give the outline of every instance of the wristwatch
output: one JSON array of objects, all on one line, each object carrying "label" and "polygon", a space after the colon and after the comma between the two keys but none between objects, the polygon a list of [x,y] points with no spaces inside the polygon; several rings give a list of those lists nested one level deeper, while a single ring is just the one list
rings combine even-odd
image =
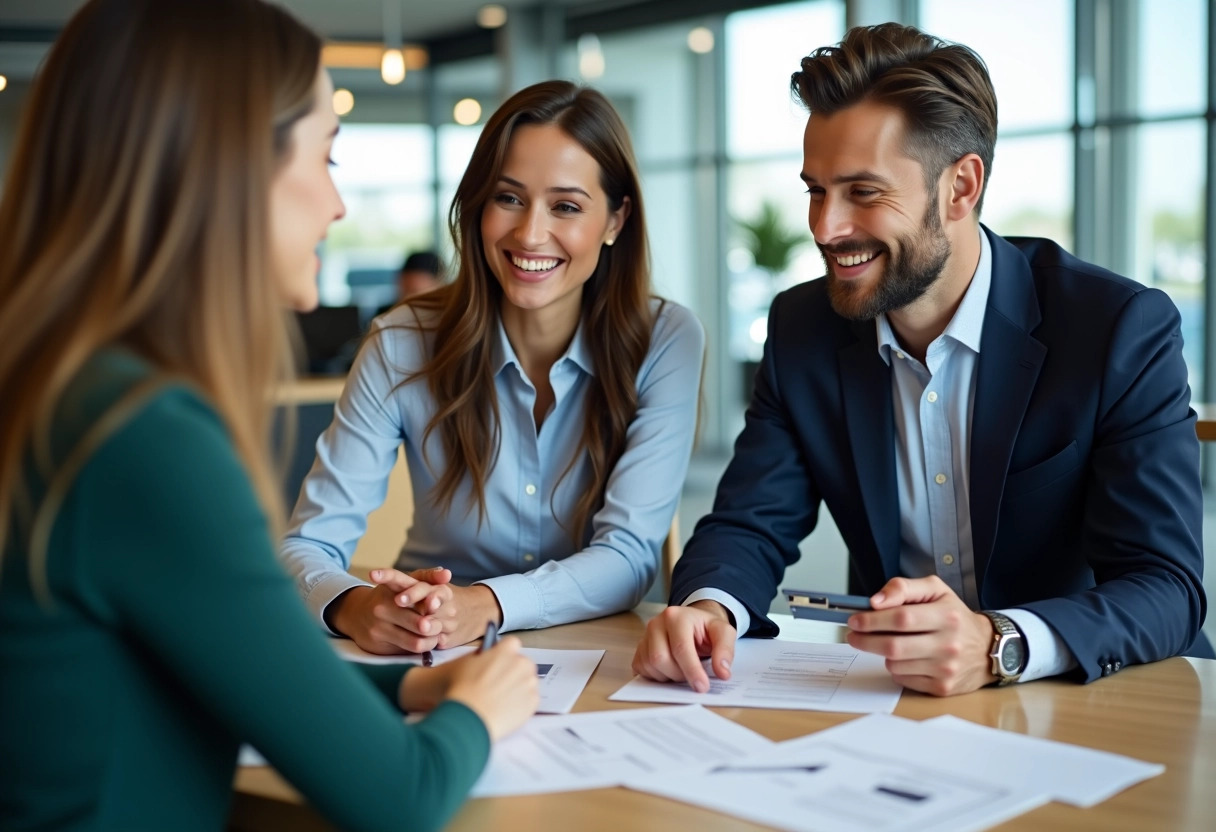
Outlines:
[{"label": "wristwatch", "polygon": [[997,679],[999,685],[1003,686],[1017,682],[1026,667],[1028,651],[1021,632],[1010,618],[1000,613],[991,611],[980,611],[992,621],[994,631],[993,648],[989,655],[992,661],[991,672]]}]

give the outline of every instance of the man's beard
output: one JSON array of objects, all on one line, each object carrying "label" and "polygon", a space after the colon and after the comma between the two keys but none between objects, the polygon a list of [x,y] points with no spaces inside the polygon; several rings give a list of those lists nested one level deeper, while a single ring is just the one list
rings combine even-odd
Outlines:
[{"label": "man's beard", "polygon": [[850,320],[871,320],[882,314],[903,308],[921,297],[940,276],[951,254],[951,245],[944,233],[935,198],[931,196],[921,227],[914,236],[896,237],[899,253],[893,260],[890,248],[882,248],[888,262],[877,282],[868,281],[864,284],[840,279],[834,274],[835,256],[872,250],[864,244],[846,244],[832,249],[832,255],[819,245],[827,270],[828,294],[831,305],[836,313]]}]

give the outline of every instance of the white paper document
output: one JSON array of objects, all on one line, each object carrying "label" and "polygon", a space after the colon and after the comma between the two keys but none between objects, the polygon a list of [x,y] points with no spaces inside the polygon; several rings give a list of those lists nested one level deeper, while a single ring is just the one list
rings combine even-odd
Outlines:
[{"label": "white paper document", "polygon": [[493,746],[487,768],[471,792],[474,797],[544,793],[615,786],[675,770],[697,768],[707,763],[732,761],[774,746],[769,739],[696,705],[679,708],[624,709],[533,718],[516,732]]},{"label": "white paper document", "polygon": [[877,713],[777,745],[752,757],[629,781],[627,786],[795,832],[922,832],[965,832],[987,828],[1055,799],[1088,807],[1139,781],[1160,773],[1164,767],[1105,753],[975,725],[949,716],[918,722]]},{"label": "white paper document", "polygon": [[828,711],[854,713],[892,713],[903,690],[887,672],[883,657],[858,651],[845,644],[817,644],[765,639],[740,639],[737,643],[729,682],[715,678],[707,660],[703,661],[711,683],[709,693],[696,693],[685,683],[656,682],[636,677],[608,698],[618,701],[669,703],[690,703],[703,705]]},{"label": "white paper document", "polygon": [[[605,650],[575,650],[534,648],[524,647],[521,652],[538,665],[540,702],[537,713],[560,714],[569,713],[604,655]],[[372,664],[422,664],[421,654],[409,654],[386,656],[367,653],[348,639],[334,639],[334,646],[341,657],[350,661]],[[477,647],[468,645],[433,652],[434,663],[440,664],[476,651]]]},{"label": "white paper document", "polygon": [[[1002,770],[1022,784],[1049,793],[1053,799],[1083,808],[1091,807],[1135,784],[1163,773],[1166,766],[1111,753],[982,726],[950,715],[945,715],[922,722],[922,726],[958,732],[974,743],[981,743],[986,754],[992,759],[999,759]],[[934,743],[942,742],[942,734],[934,733]]]},{"label": "white paper document", "polygon": [[1047,803],[1048,797],[1003,785],[998,777],[973,776],[956,768],[936,769],[932,765],[889,759],[878,746],[860,746],[811,735],[778,745],[772,750],[727,764],[704,767],[699,773],[676,772],[628,782],[630,788],[674,799],[793,832],[975,832]]}]

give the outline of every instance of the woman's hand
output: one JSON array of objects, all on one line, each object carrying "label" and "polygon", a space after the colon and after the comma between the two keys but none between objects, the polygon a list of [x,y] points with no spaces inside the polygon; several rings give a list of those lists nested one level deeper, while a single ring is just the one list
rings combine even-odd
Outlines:
[{"label": "woman's hand", "polygon": [[371,578],[377,585],[377,590],[388,587],[396,593],[394,602],[398,607],[410,609],[418,615],[411,625],[412,631],[420,635],[435,636],[437,647],[441,649],[462,645],[481,637],[484,633],[487,621],[502,624],[502,612],[495,595],[489,587],[482,585],[463,587],[450,584],[450,571],[438,570],[446,574],[446,581],[440,586],[433,586],[424,582],[429,574],[436,574],[436,570],[419,570],[406,574],[392,568],[372,571]]},{"label": "woman's hand", "polygon": [[[496,741],[520,727],[535,711],[539,701],[539,684],[536,665],[520,653],[520,643],[518,638],[507,636],[491,649],[459,658],[431,670],[447,670],[451,675],[446,698],[463,703],[477,714],[485,725],[492,741]],[[418,670],[412,670],[406,674],[406,680]]]},{"label": "woman's hand", "polygon": [[[450,572],[442,567],[405,573],[390,569],[372,571],[373,581],[380,572],[389,577],[389,582],[372,587],[360,586],[347,591],[334,600],[325,611],[326,621],[332,629],[351,638],[361,649],[378,654],[397,654],[405,652],[422,652],[436,648],[443,630],[442,624],[427,614],[427,610],[440,608],[449,594]],[[407,594],[412,603],[403,605],[397,600]]]}]

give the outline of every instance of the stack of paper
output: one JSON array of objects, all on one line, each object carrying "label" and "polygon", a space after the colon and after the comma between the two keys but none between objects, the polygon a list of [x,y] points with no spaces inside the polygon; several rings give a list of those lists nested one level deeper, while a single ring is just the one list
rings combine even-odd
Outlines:
[{"label": "stack of paper", "polygon": [[916,722],[892,716],[873,715],[777,745],[750,757],[629,781],[631,788],[712,809],[792,832],[904,832],[965,832],[987,828],[1050,801],[1058,800],[1087,808],[1140,781],[1160,774],[1165,767],[1111,754],[987,728],[952,717]]},{"label": "stack of paper", "polygon": [[533,718],[516,732],[494,745],[487,768],[473,789],[472,796],[520,795],[616,786],[664,773],[747,757],[773,747],[774,743],[761,735],[696,705],[676,708],[627,709]]}]

